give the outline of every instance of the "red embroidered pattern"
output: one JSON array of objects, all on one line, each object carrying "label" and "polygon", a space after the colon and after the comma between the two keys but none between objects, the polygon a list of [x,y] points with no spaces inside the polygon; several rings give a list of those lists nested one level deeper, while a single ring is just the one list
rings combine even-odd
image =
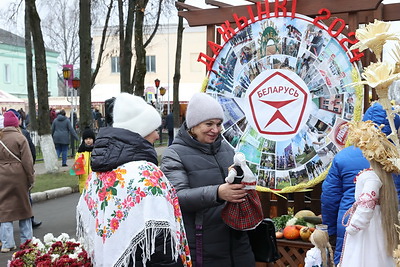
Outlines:
[{"label": "red embroidered pattern", "polygon": [[361,194],[357,202],[359,206],[367,208],[374,209],[377,204],[379,204],[379,199],[373,196],[376,196],[376,194],[373,190],[371,193],[365,193]]},{"label": "red embroidered pattern", "polygon": [[[376,205],[379,205],[379,199],[373,196],[377,195],[376,194],[375,191],[371,191],[371,193],[365,193],[361,194],[357,201],[353,204],[351,208],[347,210],[342,219],[342,225],[346,227],[349,226],[351,218],[355,211],[358,206],[371,209],[374,209]],[[347,217],[349,217],[346,224],[344,222]],[[358,228],[356,226],[352,225],[353,227]]]}]

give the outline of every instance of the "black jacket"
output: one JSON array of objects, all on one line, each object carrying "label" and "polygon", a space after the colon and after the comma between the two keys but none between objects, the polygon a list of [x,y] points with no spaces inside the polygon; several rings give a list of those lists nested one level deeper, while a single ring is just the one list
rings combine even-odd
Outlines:
[{"label": "black jacket", "polygon": [[94,148],[92,152],[91,161],[92,171],[99,172],[103,172],[110,171],[121,165],[132,161],[145,160],[158,165],[157,155],[153,145],[138,134],[121,128],[103,127],[100,130],[94,144]]},{"label": "black jacket", "polygon": [[33,143],[29,132],[24,128],[20,126],[20,129],[22,133],[26,138],[28,142],[32,156],[33,160],[33,164],[35,164],[36,160],[36,149]]}]

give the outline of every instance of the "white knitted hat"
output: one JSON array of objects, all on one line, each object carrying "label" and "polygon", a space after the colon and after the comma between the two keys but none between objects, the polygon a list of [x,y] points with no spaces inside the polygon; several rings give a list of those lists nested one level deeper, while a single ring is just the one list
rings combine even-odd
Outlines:
[{"label": "white knitted hat", "polygon": [[189,129],[207,120],[214,119],[219,119],[224,120],[224,115],[223,110],[221,106],[216,99],[205,93],[197,93],[192,96],[189,102],[186,113],[186,124]]},{"label": "white knitted hat", "polygon": [[160,115],[153,106],[147,104],[143,98],[126,93],[122,93],[116,97],[114,105],[113,114],[113,127],[125,129],[139,134],[143,137],[147,136],[149,134],[158,128],[161,124],[161,119]]}]

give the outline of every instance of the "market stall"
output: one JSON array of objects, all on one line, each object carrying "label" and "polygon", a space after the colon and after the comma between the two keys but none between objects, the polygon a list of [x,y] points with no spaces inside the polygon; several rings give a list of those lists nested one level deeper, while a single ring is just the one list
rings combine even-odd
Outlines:
[{"label": "market stall", "polygon": [[10,108],[17,110],[21,109],[25,110],[26,108],[26,104],[24,100],[14,96],[4,91],[1,91],[0,89],[0,101],[1,113],[3,113],[9,109],[12,109]]},{"label": "market stall", "polygon": [[[345,145],[348,121],[360,121],[364,104],[368,105],[368,98],[363,97],[366,90],[360,83],[360,61],[371,61],[370,53],[348,48],[357,42],[349,28],[354,31],[359,24],[373,20],[376,8],[380,9],[382,18],[397,19],[380,1],[364,1],[355,6],[344,1],[333,5],[328,1],[320,2],[321,6],[316,6],[314,1],[277,1],[268,4],[263,1],[250,1],[252,5],[234,7],[217,2],[210,3],[219,9],[202,10],[183,4],[178,4],[183,10],[178,13],[187,19],[191,26],[208,25],[209,33],[207,53],[200,53],[198,61],[204,64],[208,72],[203,90],[217,99],[224,108],[223,137],[236,151],[245,154],[248,165],[258,177],[257,189],[263,206],[264,217],[274,218],[304,210],[312,211],[316,216],[320,214],[321,183],[325,178],[333,158]],[[278,248],[282,258],[276,262],[277,266],[297,266],[303,264],[306,251],[313,246],[305,241],[278,239]],[[212,12],[219,12],[217,17]],[[261,267],[267,264],[258,263]]]}]

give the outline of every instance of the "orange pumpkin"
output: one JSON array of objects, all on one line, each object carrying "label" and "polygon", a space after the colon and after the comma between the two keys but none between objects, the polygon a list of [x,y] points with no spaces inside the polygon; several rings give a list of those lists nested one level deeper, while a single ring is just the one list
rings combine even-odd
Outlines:
[{"label": "orange pumpkin", "polygon": [[300,237],[300,231],[296,226],[292,225],[293,226],[286,226],[283,231],[283,234],[284,238],[292,240],[301,238]]}]

